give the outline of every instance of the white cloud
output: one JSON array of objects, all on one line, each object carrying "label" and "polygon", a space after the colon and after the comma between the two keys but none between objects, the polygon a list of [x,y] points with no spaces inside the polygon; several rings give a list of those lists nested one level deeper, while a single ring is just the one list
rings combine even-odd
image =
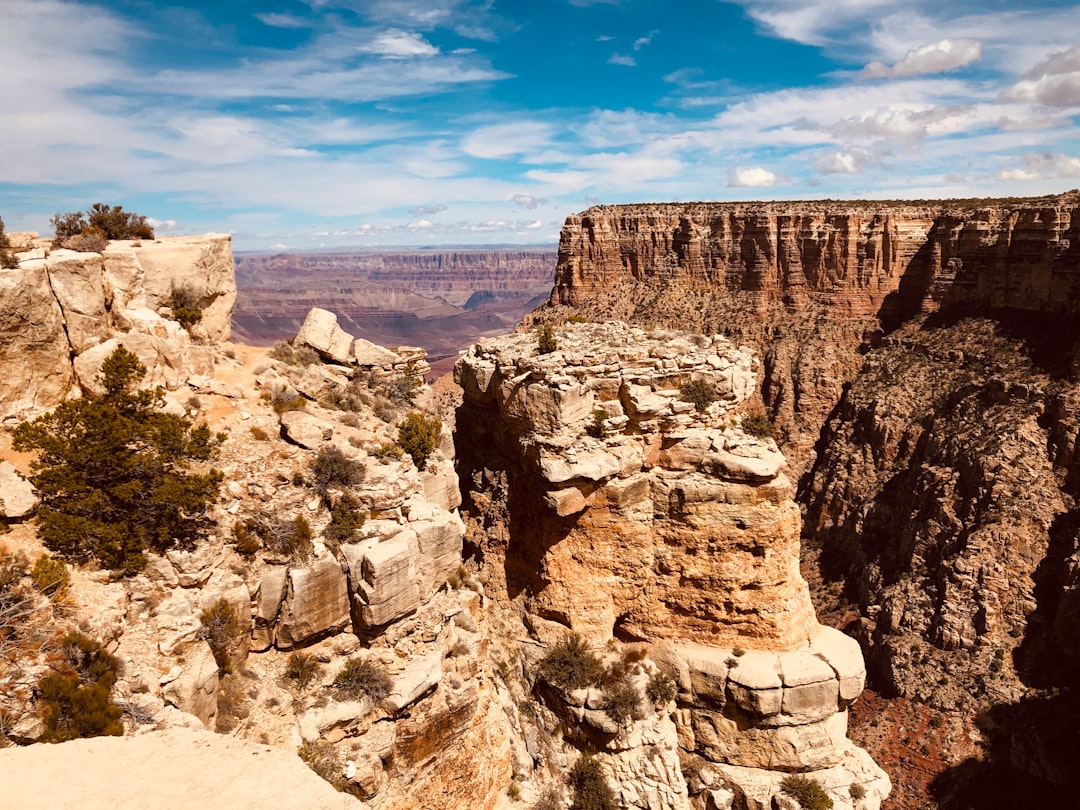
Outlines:
[{"label": "white cloud", "polygon": [[294,29],[301,29],[311,27],[311,23],[307,20],[285,13],[278,13],[268,12],[266,13],[258,13],[255,15],[258,20],[264,24],[271,27]]},{"label": "white cloud", "polygon": [[396,29],[391,29],[377,35],[367,44],[360,47],[361,51],[378,55],[391,59],[399,59],[423,56],[432,56],[438,54],[439,50],[428,42],[422,35],[413,32]]},{"label": "white cloud", "polygon": [[1001,94],[1003,100],[1031,102],[1049,106],[1069,107],[1080,106],[1080,47],[1076,47],[1053,54],[1047,59],[1030,70],[1020,82]]},{"label": "white cloud", "polygon": [[728,187],[767,187],[783,182],[783,178],[772,172],[761,167],[735,167],[729,171]]},{"label": "white cloud", "polygon": [[834,151],[817,157],[812,161],[813,167],[819,171],[829,174],[859,174],[863,172],[868,164],[876,161],[867,151],[859,149]]},{"label": "white cloud", "polygon": [[999,180],[1029,180],[1045,178],[1058,179],[1073,179],[1080,178],[1080,157],[1073,156],[1060,153],[1034,153],[1028,155],[1025,159],[1023,167],[1016,167],[999,171],[996,176]]},{"label": "white cloud", "polygon": [[497,124],[478,128],[464,138],[461,147],[466,153],[474,157],[489,159],[503,159],[518,155],[526,155],[537,152],[548,147],[552,136],[552,127],[545,123],[527,119],[509,123]]},{"label": "white cloud", "polygon": [[540,220],[536,220],[524,226],[528,230],[532,230],[540,228],[543,226],[543,222]]},{"label": "white cloud", "polygon": [[654,29],[645,36],[639,37],[634,41],[632,46],[634,51],[639,51],[643,48],[651,44],[655,36],[661,32],[657,29]]},{"label": "white cloud", "polygon": [[515,193],[510,199],[511,202],[525,209],[530,210],[536,209],[542,201],[535,197],[534,196],[520,193]]},{"label": "white cloud", "polygon": [[408,209],[409,214],[420,216],[432,215],[447,210],[447,207],[443,205],[427,206],[420,205]]},{"label": "white cloud", "polygon": [[904,57],[892,66],[876,61],[867,65],[859,75],[863,78],[905,77],[950,71],[972,63],[981,58],[982,50],[981,45],[978,41],[969,39],[944,39],[908,52]]},{"label": "white cloud", "polygon": [[633,67],[637,64],[635,60],[632,56],[615,53],[611,55],[607,61],[610,64],[629,67]]},{"label": "white cloud", "polygon": [[600,35],[595,38],[595,42],[606,42],[614,40],[614,37],[607,35]]}]

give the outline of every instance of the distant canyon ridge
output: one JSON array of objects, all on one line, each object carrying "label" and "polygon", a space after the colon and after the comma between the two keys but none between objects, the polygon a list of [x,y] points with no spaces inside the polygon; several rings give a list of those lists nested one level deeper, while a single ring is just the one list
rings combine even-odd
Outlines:
[{"label": "distant canyon ridge", "polygon": [[552,289],[557,251],[540,248],[434,251],[408,250],[377,252],[238,254],[235,261],[238,295],[233,320],[235,339],[256,345],[266,345],[294,336],[310,308],[321,307],[335,312],[346,331],[381,345],[419,345],[427,350],[435,375],[449,370],[460,351],[480,337],[511,332],[524,315],[546,300]]}]

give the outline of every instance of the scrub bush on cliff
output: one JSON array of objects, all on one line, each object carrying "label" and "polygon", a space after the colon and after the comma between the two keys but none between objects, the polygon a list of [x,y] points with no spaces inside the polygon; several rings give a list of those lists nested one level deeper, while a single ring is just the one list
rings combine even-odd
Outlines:
[{"label": "scrub bush on cliff", "polygon": [[192,463],[212,460],[224,436],[176,415],[160,411],[165,399],[161,390],[133,390],[146,371],[134,354],[120,346],[104,361],[99,378],[105,393],[64,402],[52,412],[15,428],[13,446],[21,452],[37,451],[30,475],[42,501],[36,519],[44,546],[66,559],[80,564],[95,560],[105,567],[128,574],[144,567],[146,550],[162,553],[174,546],[190,550],[210,526],[207,511],[216,498],[223,475],[214,468],[204,473],[186,472]]},{"label": "scrub bush on cliff", "polygon": [[10,243],[4,229],[4,224],[2,218],[0,218],[0,268],[7,269],[18,267],[18,262],[10,250]]},{"label": "scrub bush on cliff", "polygon": [[154,239],[154,232],[146,216],[124,211],[122,206],[112,206],[102,203],[95,203],[85,212],[57,213],[50,221],[55,231],[54,246],[66,247],[69,240],[81,234],[90,233],[98,235],[106,240],[135,239]]}]

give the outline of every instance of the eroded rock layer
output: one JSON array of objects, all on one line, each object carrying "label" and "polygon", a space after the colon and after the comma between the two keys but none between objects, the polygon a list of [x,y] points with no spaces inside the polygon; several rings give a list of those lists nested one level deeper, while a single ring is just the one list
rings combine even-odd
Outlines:
[{"label": "eroded rock layer", "polygon": [[[556,350],[542,354],[532,333],[480,342],[458,361],[454,375],[464,391],[457,435],[470,539],[482,561],[490,596],[519,606],[530,633],[543,644],[556,644],[571,629],[595,643],[649,641],[653,657],[677,676],[679,708],[672,716],[682,751],[714,765],[708,791],[728,790],[748,807],[768,806],[784,773],[839,769],[848,776],[825,779],[840,806],[850,806],[849,786],[858,783],[874,806],[888,793],[888,778],[846,739],[846,706],[861,693],[865,674],[857,642],[817,623],[798,565],[800,518],[776,442],[743,429],[745,406],[756,388],[757,358],[720,337],[659,332],[608,323],[568,325],[555,329]],[[577,699],[569,694],[567,715],[609,734],[601,750],[617,754],[620,727],[600,718],[603,697]],[[673,789],[660,804],[641,804],[624,792],[627,807],[687,807]],[[690,390],[705,392],[693,404]]]}]

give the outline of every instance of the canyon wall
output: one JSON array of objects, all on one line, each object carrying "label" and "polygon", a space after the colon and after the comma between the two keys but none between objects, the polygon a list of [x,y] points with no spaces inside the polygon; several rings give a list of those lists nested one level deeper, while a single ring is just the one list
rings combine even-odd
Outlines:
[{"label": "canyon wall", "polygon": [[[917,725],[926,743],[907,746],[901,757],[933,776],[942,801],[976,801],[992,807],[1004,797],[1059,796],[1075,786],[1067,764],[1075,754],[1075,651],[1078,534],[1076,468],[1080,291],[1080,192],[1042,198],[898,203],[811,202],[596,207],[568,219],[561,236],[555,290],[532,322],[557,322],[572,314],[598,319],[617,317],[648,325],[690,325],[747,343],[762,352],[761,398],[783,435],[783,445],[798,479],[809,573],[823,604],[835,581],[844,588],[878,690],[930,707]],[[897,789],[899,806],[924,806],[932,801],[915,783]],[[962,764],[975,719],[985,735],[985,753]],[[853,618],[843,599],[833,610],[838,621]],[[929,760],[930,750],[941,750],[944,763]]]}]

